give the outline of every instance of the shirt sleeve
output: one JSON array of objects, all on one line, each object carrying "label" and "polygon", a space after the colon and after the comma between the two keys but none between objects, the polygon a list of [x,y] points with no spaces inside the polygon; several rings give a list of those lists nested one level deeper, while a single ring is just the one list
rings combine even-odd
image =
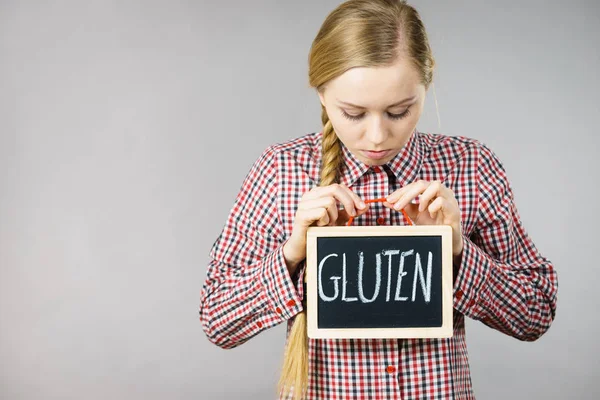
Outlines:
[{"label": "shirt sleeve", "polygon": [[557,275],[552,263],[540,254],[524,228],[514,202],[514,196],[503,166],[497,156],[485,145],[481,144],[477,171],[478,187],[477,227],[469,238],[463,234],[464,249],[458,263],[458,271],[454,288],[454,308],[473,319],[481,321],[492,328],[523,341],[534,341],[547,331],[555,317],[558,285]]},{"label": "shirt sleeve", "polygon": [[277,181],[276,154],[271,147],[266,149],[252,166],[243,183],[221,233],[212,246],[206,279],[200,293],[199,314],[203,329],[209,340],[220,347],[227,349],[237,347],[262,331],[289,319],[302,310],[301,297],[303,293],[298,293],[298,287],[302,288],[302,282],[298,282],[298,273],[290,276],[283,254],[283,246],[286,242],[277,209]]}]

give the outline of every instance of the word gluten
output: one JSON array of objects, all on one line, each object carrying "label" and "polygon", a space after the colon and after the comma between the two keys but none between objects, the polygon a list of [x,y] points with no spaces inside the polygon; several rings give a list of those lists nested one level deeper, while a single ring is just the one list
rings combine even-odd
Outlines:
[{"label": "word gluten", "polygon": [[[341,256],[337,253],[331,253],[322,258],[318,266],[318,294],[321,300],[327,302],[333,302],[337,300],[344,302],[353,302],[370,303],[375,301],[379,295],[383,296],[385,291],[385,301],[408,301],[408,297],[401,296],[403,279],[412,270],[412,295],[409,301],[416,302],[418,287],[422,293],[425,302],[429,304],[431,297],[431,283],[433,256],[432,252],[428,252],[426,267],[424,271],[421,255],[413,249],[403,251],[392,249],[382,251],[375,254],[375,267],[369,266],[365,267],[365,257],[362,251],[357,251],[358,274],[356,282],[357,293],[348,294],[347,263],[347,256],[344,251]],[[363,283],[363,277],[364,273],[375,274],[374,288],[367,288],[371,296],[365,295],[365,289]],[[387,282],[383,282],[384,286],[382,288],[382,266],[384,257],[387,257]],[[327,273],[331,282],[324,282],[324,269]],[[392,272],[394,265],[398,265],[397,273]],[[339,291],[340,281],[341,279],[341,298]],[[396,277],[395,282],[391,282],[394,275]],[[356,267],[350,269],[356,272]]]}]

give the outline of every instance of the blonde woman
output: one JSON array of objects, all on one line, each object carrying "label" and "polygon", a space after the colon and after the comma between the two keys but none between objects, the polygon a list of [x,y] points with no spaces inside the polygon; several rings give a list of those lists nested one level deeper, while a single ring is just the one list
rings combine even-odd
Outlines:
[{"label": "blonde woman", "polygon": [[[416,128],[435,66],[424,26],[415,8],[399,0],[349,0],[328,14],[312,45],[309,56],[309,81],[322,105],[322,131],[268,147],[256,161],[246,177],[223,230],[210,251],[211,260],[200,300],[200,320],[210,341],[224,348],[236,347],[268,328],[287,322],[287,340],[278,392],[281,399],[473,399],[465,334],[464,315],[523,341],[534,341],[549,329],[556,310],[557,276],[553,264],[539,253],[522,225],[503,165],[491,149],[474,139],[419,132]],[[444,224],[453,227],[454,271],[454,334],[448,339],[307,339],[303,281],[306,252],[306,233],[309,226],[343,225],[353,215],[355,225],[405,225],[401,209],[406,211],[415,224]],[[387,202],[365,205],[364,200],[384,197]]]}]

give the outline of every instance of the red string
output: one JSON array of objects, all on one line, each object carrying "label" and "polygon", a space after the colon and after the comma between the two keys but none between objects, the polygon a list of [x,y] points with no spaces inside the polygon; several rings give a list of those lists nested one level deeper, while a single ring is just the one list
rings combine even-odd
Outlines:
[{"label": "red string", "polygon": [[[368,203],[385,202],[388,200],[385,198],[379,198],[377,199],[366,200],[363,202]],[[408,225],[413,225],[413,224],[405,210],[403,209],[399,211],[401,211]],[[349,226],[351,225],[354,219],[351,215],[346,225]]]}]

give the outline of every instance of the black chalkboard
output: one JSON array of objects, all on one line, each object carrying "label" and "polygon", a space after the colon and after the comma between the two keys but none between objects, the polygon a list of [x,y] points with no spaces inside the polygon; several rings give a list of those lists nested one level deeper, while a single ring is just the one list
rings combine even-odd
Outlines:
[{"label": "black chalkboard", "polygon": [[[317,248],[319,269],[318,282],[318,328],[427,327],[442,327],[441,270],[441,237],[437,236],[410,237],[406,236],[386,236],[384,237],[322,237],[317,239]],[[346,282],[342,282],[345,274]]]},{"label": "black chalkboard", "polygon": [[352,337],[352,331],[362,332],[356,337],[368,337],[370,329],[376,338],[386,333],[392,337],[419,337],[420,333],[427,337],[448,335],[447,327],[452,324],[452,317],[448,310],[448,301],[451,288],[444,288],[444,265],[448,270],[448,232],[447,227],[388,227],[327,227],[311,228],[311,259],[308,273],[313,282],[308,294],[309,314],[312,310],[312,333],[330,331],[325,337],[334,337],[344,331],[339,337]]}]

